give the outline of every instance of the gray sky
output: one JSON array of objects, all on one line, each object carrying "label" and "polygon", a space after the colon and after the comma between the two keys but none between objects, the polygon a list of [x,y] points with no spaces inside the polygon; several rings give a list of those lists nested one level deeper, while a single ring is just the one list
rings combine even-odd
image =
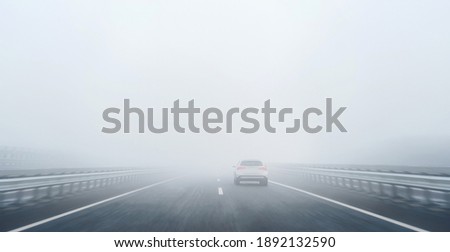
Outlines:
[{"label": "gray sky", "polygon": [[[450,92],[450,30],[449,1],[163,1],[7,1],[0,1],[0,116],[0,139],[2,145],[31,147],[68,153],[88,164],[108,165],[163,164],[179,164],[220,166],[247,157],[286,162],[396,164],[450,166],[450,100],[448,96]],[[137,107],[171,107],[174,100],[180,99],[184,105],[192,98],[200,108],[261,107],[268,98],[276,108],[291,107],[298,111],[313,106],[324,107],[325,97],[333,97],[336,106],[349,107],[341,118],[349,133],[291,134],[261,132],[256,134],[179,134],[174,132],[163,134],[102,134],[102,111],[109,107],[120,107],[126,97]]]}]

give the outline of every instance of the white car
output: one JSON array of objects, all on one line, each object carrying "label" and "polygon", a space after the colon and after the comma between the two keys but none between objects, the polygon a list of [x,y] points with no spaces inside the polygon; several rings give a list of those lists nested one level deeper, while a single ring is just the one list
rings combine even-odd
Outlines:
[{"label": "white car", "polygon": [[259,181],[261,185],[268,186],[268,170],[266,166],[262,161],[258,160],[241,160],[234,166],[234,182],[237,186],[242,181]]}]

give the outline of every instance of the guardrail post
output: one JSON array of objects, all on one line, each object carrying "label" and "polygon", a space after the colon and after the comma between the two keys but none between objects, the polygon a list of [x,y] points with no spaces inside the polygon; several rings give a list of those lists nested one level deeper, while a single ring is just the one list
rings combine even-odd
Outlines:
[{"label": "guardrail post", "polygon": [[32,194],[31,200],[37,200],[38,198],[39,187],[37,187],[33,189]]},{"label": "guardrail post", "polygon": [[366,192],[366,190],[365,186],[367,185],[367,191],[369,191],[369,188],[368,181],[361,180],[360,184],[361,186],[361,190],[362,192]]},{"label": "guardrail post", "polygon": [[359,178],[357,181],[358,186],[357,190],[360,191],[362,191],[362,182]]},{"label": "guardrail post", "polygon": [[395,184],[391,184],[392,190],[392,198],[398,198],[398,194],[397,187]]},{"label": "guardrail post", "polygon": [[427,189],[423,189],[424,198],[425,202],[425,204],[432,204],[431,193],[431,191]]},{"label": "guardrail post", "polygon": [[72,194],[74,189],[74,182],[71,182],[69,185],[69,193]]},{"label": "guardrail post", "polygon": [[383,183],[378,182],[380,183],[378,183],[379,187],[379,192],[380,196],[385,196],[384,187]]},{"label": "guardrail post", "polygon": [[64,193],[64,184],[61,184],[59,190],[59,194],[56,196],[62,196]]},{"label": "guardrail post", "polygon": [[444,199],[446,202],[446,207],[450,209],[450,192],[446,191],[448,192],[444,192],[445,194]]},{"label": "guardrail post", "polygon": [[413,195],[413,191],[411,187],[407,186],[406,189],[406,196],[407,200],[412,202],[413,201],[414,201]]},{"label": "guardrail post", "polygon": [[51,186],[47,186],[46,195],[45,197],[50,198],[51,198]]},{"label": "guardrail post", "polygon": [[21,200],[23,196],[23,190],[18,190],[16,193],[16,198],[15,203],[21,203]]}]

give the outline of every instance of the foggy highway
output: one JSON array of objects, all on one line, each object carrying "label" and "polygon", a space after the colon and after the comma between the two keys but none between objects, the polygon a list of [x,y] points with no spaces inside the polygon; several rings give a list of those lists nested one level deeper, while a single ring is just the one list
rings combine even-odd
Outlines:
[{"label": "foggy highway", "polygon": [[0,231],[427,231],[437,231],[448,230],[449,216],[444,212],[431,212],[412,207],[388,203],[376,198],[372,198],[327,186],[308,185],[297,178],[297,174],[281,169],[270,169],[270,182],[268,186],[261,186],[256,183],[244,183],[240,185],[234,185],[231,170],[219,168],[210,172],[186,172],[169,170],[150,173],[144,180],[91,191],[43,204],[39,204],[1,212]]},{"label": "foggy highway", "polygon": [[[448,32],[450,1],[83,1],[51,1],[0,1],[0,91],[0,232],[158,232],[149,236],[184,237],[180,232],[246,232],[450,232],[450,36]],[[101,251],[112,248],[112,239],[129,239],[122,234],[90,235],[79,233],[56,234],[69,240],[55,239],[52,234],[9,233],[0,238],[0,251],[58,251]],[[338,241],[341,250],[399,251],[450,250],[439,234],[401,235],[366,234],[359,239],[351,234]],[[251,233],[261,237],[279,235]],[[85,245],[83,250],[72,245]],[[313,236],[301,233],[294,236]]]}]

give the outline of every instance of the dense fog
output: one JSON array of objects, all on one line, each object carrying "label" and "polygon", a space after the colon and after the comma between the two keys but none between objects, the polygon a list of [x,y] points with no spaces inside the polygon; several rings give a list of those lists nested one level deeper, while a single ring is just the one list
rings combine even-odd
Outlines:
[{"label": "dense fog", "polygon": [[[61,156],[68,166],[119,166],[152,165],[212,167],[229,166],[243,158],[258,158],[270,162],[417,165],[431,166],[450,166],[450,112],[449,86],[450,44],[448,1],[134,1],[132,5],[122,1],[53,1],[37,2],[1,1],[0,6],[0,116],[0,145],[28,148]],[[185,107],[192,98],[201,111],[213,106],[225,111],[231,108],[263,107],[267,99],[278,109],[291,107],[300,119],[302,111],[310,107],[325,109],[325,98],[332,98],[334,107],[347,107],[340,119],[347,131],[308,133],[304,131],[288,134],[280,127],[276,133],[270,133],[261,128],[257,133],[205,133],[177,133],[169,122],[169,133],[137,133],[138,121],[132,117],[132,133],[102,133],[102,127],[110,126],[102,117],[103,110],[112,107],[123,108],[124,99],[130,99],[133,106],[143,109],[155,108],[155,118],[161,118],[162,108],[171,108],[176,99]],[[322,116],[312,123],[323,123]],[[180,120],[187,126],[185,117]]]}]

